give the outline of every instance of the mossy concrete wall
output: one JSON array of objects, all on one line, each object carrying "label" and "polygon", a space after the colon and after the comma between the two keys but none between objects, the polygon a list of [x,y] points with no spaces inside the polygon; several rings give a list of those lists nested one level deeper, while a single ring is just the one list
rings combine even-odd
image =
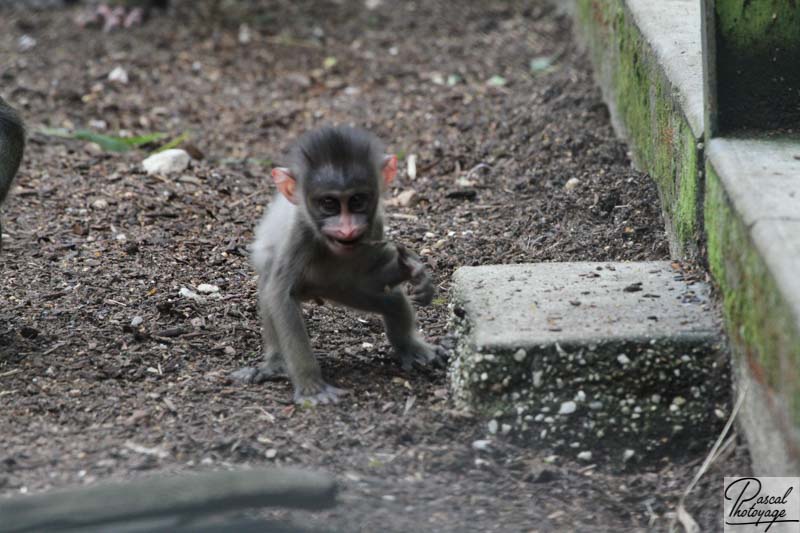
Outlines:
[{"label": "mossy concrete wall", "polygon": [[716,50],[714,73],[716,77],[715,85],[725,89],[717,92],[717,111],[716,124],[721,134],[742,129],[768,130],[800,128],[800,3],[795,0],[706,0],[713,12]]},{"label": "mossy concrete wall", "polygon": [[[800,475],[800,285],[794,272],[800,272],[800,238],[796,237],[800,222],[800,188],[797,184],[800,141],[780,151],[770,135],[761,148],[744,143],[723,154],[713,155],[718,142],[714,125],[723,117],[715,112],[703,119],[704,105],[694,105],[705,96],[721,114],[742,118],[741,123],[723,122],[728,131],[769,128],[787,134],[800,132],[800,0],[704,0],[702,5],[692,0],[574,0],[576,33],[588,50],[617,131],[629,142],[636,164],[651,175],[659,187],[673,256],[706,259],[720,294],[733,356],[733,368],[737,391],[749,390],[739,417],[758,475]],[[703,91],[702,67],[675,59],[684,53],[700,55],[705,48],[706,75],[725,92]],[[702,21],[713,33],[703,33],[693,25]],[[679,35],[681,22],[692,28],[686,35]],[[714,167],[715,156],[726,162],[724,169]],[[740,113],[735,106],[748,105]],[[684,75],[690,69],[691,81]]]},{"label": "mossy concrete wall", "polygon": [[702,235],[702,129],[691,125],[682,109],[677,89],[670,81],[653,50],[638,28],[630,11],[622,0],[577,0],[576,16],[579,35],[588,49],[613,120],[616,131],[629,142],[636,167],[649,173],[658,186],[672,256],[676,258],[697,258]]},{"label": "mossy concrete wall", "polygon": [[748,401],[744,403],[741,419],[758,475],[800,475],[800,388],[797,359],[800,354],[800,335],[794,315],[758,250],[751,231],[736,213],[715,169],[709,162],[706,167],[705,221],[709,268],[720,290],[729,338],[733,346],[733,365],[740,394],[747,387]]}]

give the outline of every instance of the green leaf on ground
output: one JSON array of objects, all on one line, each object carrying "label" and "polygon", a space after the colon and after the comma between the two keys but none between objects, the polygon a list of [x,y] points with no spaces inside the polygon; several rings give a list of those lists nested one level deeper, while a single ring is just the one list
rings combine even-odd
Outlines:
[{"label": "green leaf on ground", "polygon": [[149,143],[155,142],[168,136],[163,133],[154,133],[131,137],[127,137],[113,136],[99,133],[84,129],[70,130],[63,128],[41,128],[39,131],[44,134],[50,136],[80,140],[97,143],[103,150],[117,152],[125,152]]},{"label": "green leaf on ground", "polygon": [[548,56],[540,56],[533,58],[530,62],[530,68],[533,73],[541,73],[550,70],[553,64],[553,58]]},{"label": "green leaf on ground", "polygon": [[182,143],[190,138],[189,132],[185,132],[180,135],[176,137],[162,146],[153,151],[152,153],[158,153],[170,149],[176,148]]},{"label": "green leaf on ground", "polygon": [[487,84],[491,86],[498,87],[502,87],[508,84],[507,79],[499,75],[495,75],[487,80]]}]

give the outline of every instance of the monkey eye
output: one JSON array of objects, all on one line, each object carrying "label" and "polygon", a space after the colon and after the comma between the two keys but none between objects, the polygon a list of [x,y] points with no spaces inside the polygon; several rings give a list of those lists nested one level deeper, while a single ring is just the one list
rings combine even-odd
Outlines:
[{"label": "monkey eye", "polygon": [[366,211],[368,204],[368,195],[362,193],[356,194],[349,198],[348,207],[351,212],[355,212],[357,213]]},{"label": "monkey eye", "polygon": [[340,209],[340,203],[338,199],[329,195],[318,200],[318,205],[323,214],[328,215],[335,215],[339,213]]}]

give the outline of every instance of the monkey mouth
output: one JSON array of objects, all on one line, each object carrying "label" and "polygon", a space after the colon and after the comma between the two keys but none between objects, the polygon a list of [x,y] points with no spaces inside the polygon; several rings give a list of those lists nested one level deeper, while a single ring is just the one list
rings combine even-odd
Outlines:
[{"label": "monkey mouth", "polygon": [[348,239],[328,238],[332,249],[336,252],[345,252],[351,250],[362,240],[360,236],[352,239]]}]

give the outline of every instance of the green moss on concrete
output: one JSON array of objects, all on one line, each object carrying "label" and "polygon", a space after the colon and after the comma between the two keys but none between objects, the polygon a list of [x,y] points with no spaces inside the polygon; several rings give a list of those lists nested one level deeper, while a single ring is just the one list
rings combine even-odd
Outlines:
[{"label": "green moss on concrete", "polygon": [[767,130],[774,129],[792,129],[800,127],[800,24],[800,3],[796,0],[716,0],[714,5],[716,29],[716,67],[718,108],[717,113],[720,133],[745,129]]},{"label": "green moss on concrete", "polygon": [[733,212],[717,175],[710,164],[706,167],[705,221],[709,267],[720,289],[729,336],[738,357],[744,357],[755,379],[787,401],[791,418],[800,425],[800,385],[795,370],[800,364],[797,358],[800,353],[800,336],[791,313],[767,268],[753,244],[748,229]]},{"label": "green moss on concrete", "polygon": [[800,4],[795,0],[716,0],[715,7],[717,22],[717,31],[743,53],[751,53],[760,55],[767,54],[776,47],[785,48],[797,47],[800,36]]},{"label": "green moss on concrete", "polygon": [[686,120],[679,103],[673,95],[674,90],[621,0],[578,0],[577,16],[599,78],[605,89],[615,123],[630,143],[636,165],[650,174],[658,186],[668,235],[673,256],[682,257],[693,257],[697,255],[700,236],[702,209],[699,192],[703,190],[699,171],[698,142]]},{"label": "green moss on concrete", "polygon": [[700,184],[701,178],[698,172],[698,161],[702,159],[698,153],[696,141],[692,132],[686,124],[682,123],[682,132],[684,156],[681,161],[680,175],[677,204],[674,217],[675,230],[680,242],[695,242],[701,229],[700,210]]}]

